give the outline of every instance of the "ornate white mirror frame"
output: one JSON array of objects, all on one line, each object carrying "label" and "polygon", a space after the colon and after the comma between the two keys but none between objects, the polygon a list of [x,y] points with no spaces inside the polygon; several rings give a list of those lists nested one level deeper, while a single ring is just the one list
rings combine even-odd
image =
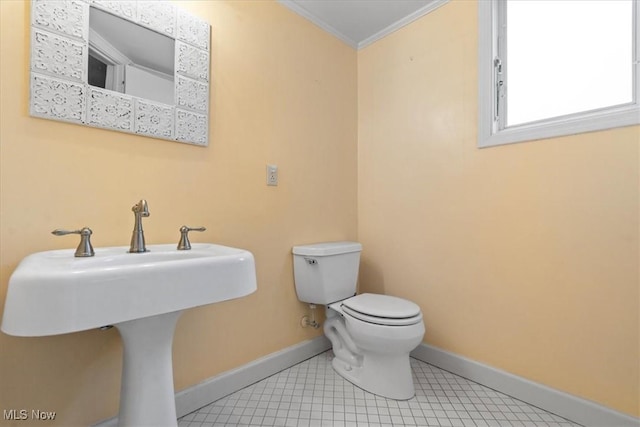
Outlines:
[{"label": "ornate white mirror frame", "polygon": [[[203,146],[208,146],[210,24],[182,10],[168,1],[124,0],[32,0],[31,29],[31,53],[30,114],[36,117],[63,121]],[[89,27],[89,7],[95,7],[175,39],[174,92],[175,105],[168,105],[88,85]]]}]

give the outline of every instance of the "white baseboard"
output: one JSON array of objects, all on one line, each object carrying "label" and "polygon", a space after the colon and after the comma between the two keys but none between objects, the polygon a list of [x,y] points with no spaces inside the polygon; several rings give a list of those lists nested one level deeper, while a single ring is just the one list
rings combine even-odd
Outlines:
[{"label": "white baseboard", "polygon": [[591,401],[580,398],[475,361],[456,354],[445,351],[427,344],[421,344],[410,355],[415,358],[503,393],[550,412],[589,427],[640,427],[640,419],[621,413]]},{"label": "white baseboard", "polygon": [[[200,383],[176,393],[176,410],[178,418],[184,416],[223,397],[290,367],[325,351],[331,349],[331,343],[326,337],[322,336],[303,342],[268,355],[237,368],[212,377]],[[96,424],[94,427],[117,427],[117,416]]]}]

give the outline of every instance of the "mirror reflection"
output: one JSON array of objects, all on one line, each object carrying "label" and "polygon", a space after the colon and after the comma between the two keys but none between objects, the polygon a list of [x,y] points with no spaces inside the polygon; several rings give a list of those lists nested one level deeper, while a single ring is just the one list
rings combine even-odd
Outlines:
[{"label": "mirror reflection", "polygon": [[167,104],[174,105],[174,61],[175,41],[171,38],[96,8],[90,6],[89,27],[88,81],[89,85]]}]

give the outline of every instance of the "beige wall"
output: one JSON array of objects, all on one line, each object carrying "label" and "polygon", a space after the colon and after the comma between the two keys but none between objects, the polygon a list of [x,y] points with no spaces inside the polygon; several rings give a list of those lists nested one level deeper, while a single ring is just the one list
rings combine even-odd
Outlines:
[{"label": "beige wall", "polygon": [[[0,1],[0,109],[1,258],[0,307],[4,307],[8,278],[22,257],[34,251],[76,247],[75,237],[56,238],[49,233],[53,228],[91,226],[95,248],[129,244],[133,222],[131,206],[143,196],[149,203],[151,216],[144,220],[147,244],[177,242],[181,224],[208,227],[206,233],[193,235],[192,241],[209,241],[252,250],[257,263],[258,292],[244,299],[191,310],[179,320],[174,342],[175,385],[178,391],[214,375],[315,336],[322,332],[300,328],[299,320],[307,310],[295,297],[290,254],[291,245],[329,239],[356,239],[357,60],[355,51],[275,2],[198,1],[179,4],[212,24],[212,75],[210,147],[204,148],[28,117],[29,1]],[[117,414],[121,363],[121,344],[117,331],[103,332],[93,331],[46,338],[14,338],[0,333],[0,409],[39,409],[58,412],[55,425],[83,426]],[[265,164],[278,164],[281,184],[274,188],[265,186]]]},{"label": "beige wall", "polygon": [[[426,342],[638,417],[639,354],[638,233],[638,127],[479,150],[476,146],[476,8],[474,2],[456,1],[357,53],[274,2],[180,2],[186,8],[212,23],[211,147],[207,149],[28,117],[28,2],[0,0],[0,308],[4,302],[8,278],[21,258],[34,251],[74,247],[75,239],[50,236],[52,228],[92,226],[95,246],[126,245],[133,225],[130,206],[142,196],[148,199],[152,215],[144,221],[149,244],[173,242],[180,224],[206,225],[207,233],[193,236],[193,241],[210,241],[250,249],[257,258],[258,292],[248,298],[189,311],[180,319],[174,342],[175,381],[177,390],[320,333],[298,328],[305,307],[294,296],[289,247],[317,240],[357,239],[364,243],[361,289],[408,297],[422,306],[427,324]],[[0,334],[0,408],[35,408],[58,412],[57,425],[87,425],[117,413],[122,346],[116,330],[42,338],[15,338]],[[280,165],[280,184],[276,189],[264,186],[265,163]]]},{"label": "beige wall", "polygon": [[454,1],[358,53],[358,195],[359,201],[358,236],[364,247],[361,271],[361,290],[382,292],[412,299],[420,305],[425,316],[427,343],[635,416],[639,416],[639,341],[638,212],[640,127],[633,127],[479,150],[476,146],[477,108],[477,9],[475,1]]}]

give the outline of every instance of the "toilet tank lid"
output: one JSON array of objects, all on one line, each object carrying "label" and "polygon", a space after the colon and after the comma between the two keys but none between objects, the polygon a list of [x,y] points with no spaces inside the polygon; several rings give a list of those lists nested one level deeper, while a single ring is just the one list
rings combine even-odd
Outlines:
[{"label": "toilet tank lid", "polygon": [[294,246],[292,251],[294,255],[317,256],[325,256],[349,253],[354,252],[359,252],[362,250],[362,246],[359,242],[340,241],[338,242],[327,242],[304,245]]}]

